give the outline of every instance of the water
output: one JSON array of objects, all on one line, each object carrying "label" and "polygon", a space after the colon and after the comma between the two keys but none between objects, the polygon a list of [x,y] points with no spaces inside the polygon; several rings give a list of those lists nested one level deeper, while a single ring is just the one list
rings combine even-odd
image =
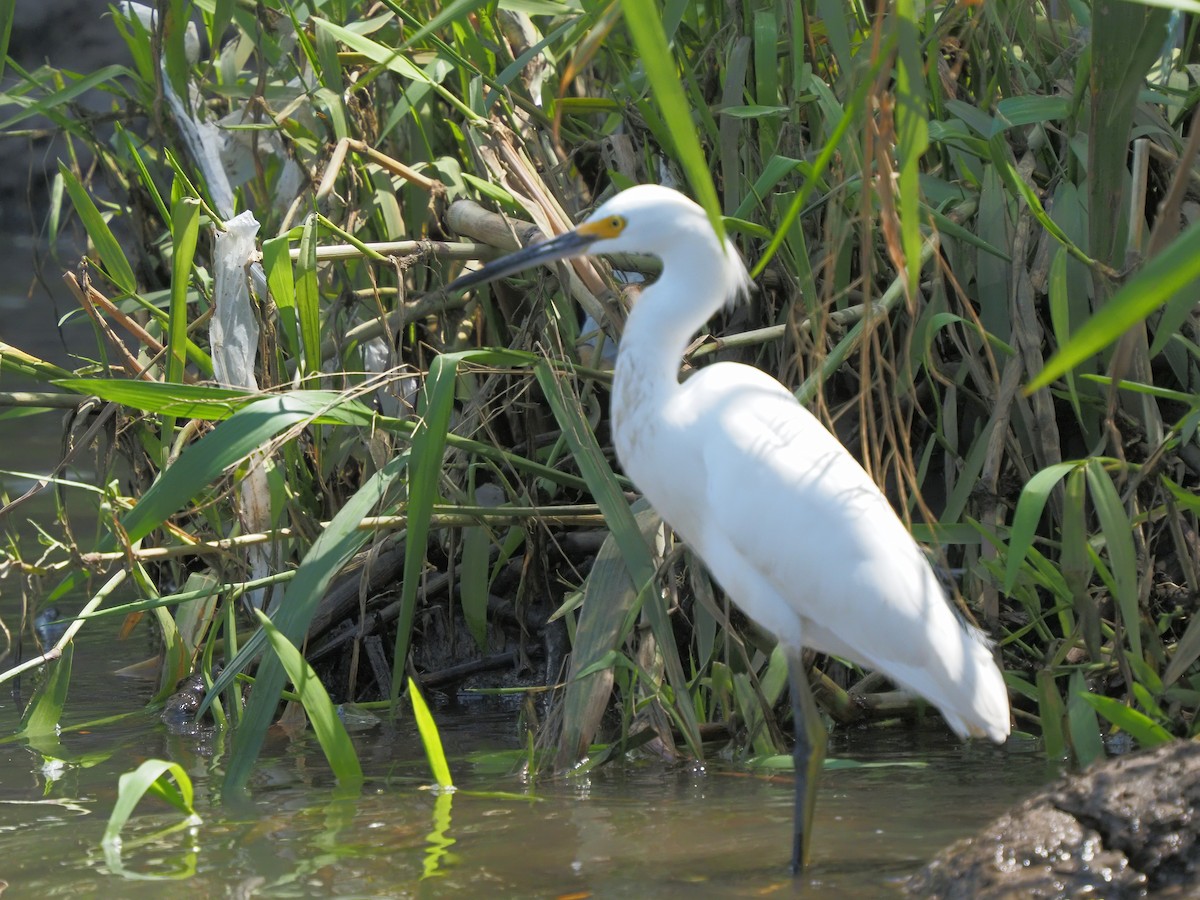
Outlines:
[{"label": "water", "polygon": [[[63,735],[34,746],[18,740],[0,744],[0,835],[5,898],[70,896],[171,897],[572,897],[752,897],[798,894],[801,884],[787,874],[792,814],[791,780],[712,763],[706,768],[639,762],[607,767],[586,777],[528,781],[508,762],[497,767],[488,753],[519,747],[512,711],[489,700],[434,708],[459,789],[451,798],[435,798],[415,730],[407,718],[353,735],[370,780],[361,796],[339,797],[311,733],[296,741],[272,732],[246,798],[216,802],[221,771],[195,740],[173,736],[145,706],[154,685],[115,674],[155,653],[145,624],[129,640],[118,640],[119,621],[89,623],[78,642]],[[960,743],[941,728],[925,727],[838,734],[830,753],[856,767],[829,767],[821,779],[808,896],[873,897],[896,895],[903,880],[943,846],[977,829],[1047,778],[1045,766],[1031,749]],[[100,839],[116,799],[118,778],[150,757],[180,762],[196,783],[201,825],[175,831],[180,817],[158,801],[145,799],[124,832],[119,855],[105,854]],[[21,290],[0,295],[1,337],[45,358],[72,366],[54,329],[57,310],[45,299],[21,300],[27,272],[19,249],[6,270]],[[0,441],[0,468],[42,471],[59,456],[60,413],[19,420],[21,440]],[[0,687],[0,736],[13,734],[37,675],[26,675],[20,696]],[[12,580],[0,583],[0,615],[14,627],[18,596]],[[47,520],[53,509],[45,492],[15,518]],[[86,326],[73,337],[84,347],[92,339]],[[30,528],[18,522],[3,523],[30,537]],[[5,379],[0,389],[34,388]],[[78,726],[120,713],[119,721]]]},{"label": "water", "polygon": [[[20,235],[2,235],[0,245],[0,340],[47,361],[71,370],[82,363],[71,354],[95,355],[95,340],[85,316],[76,315],[60,327],[59,320],[77,305],[56,276],[59,268],[47,261],[42,283],[36,283],[35,256],[37,241]],[[62,455],[62,433],[66,410],[57,409],[11,418],[19,410],[0,409],[0,446],[0,470],[43,475]],[[0,527],[11,528],[26,537],[34,533],[29,519],[42,520],[54,509],[48,494],[39,505],[21,507],[8,519],[0,521]],[[0,391],[53,391],[53,386],[5,373],[0,374]],[[0,484],[8,491],[10,499],[15,499],[35,482],[27,477],[0,474]],[[67,473],[69,477],[82,475],[78,467]],[[80,464],[87,466],[87,453]]]},{"label": "water", "polygon": [[[212,799],[221,775],[195,741],[170,735],[154,715],[142,710],[152,685],[115,676],[116,669],[146,656],[146,640],[116,641],[115,623],[92,629],[77,651],[66,725],[122,712],[131,714],[119,722],[63,733],[58,747],[34,749],[20,743],[0,744],[0,833],[4,848],[5,897],[95,896],[114,891],[123,897],[404,897],[520,896],[525,897],[752,897],[798,890],[787,871],[792,804],[791,780],[718,765],[703,767],[640,762],[608,767],[585,777],[529,781],[508,761],[498,767],[490,752],[518,748],[512,712],[488,699],[435,709],[459,792],[440,801],[426,786],[431,780],[410,718],[354,734],[369,780],[361,796],[339,797],[310,733],[293,742],[281,734],[271,735],[247,797],[220,805]],[[861,764],[853,768],[828,767],[821,780],[812,866],[805,880],[823,895],[851,898],[889,896],[940,847],[980,827],[1047,777],[1036,754],[959,742],[939,728],[856,731],[833,741],[836,758]],[[125,829],[120,859],[106,858],[100,841],[121,774],[154,756],[183,764],[197,785],[200,826],[161,834],[180,817],[148,798]],[[11,734],[20,710],[6,694],[0,704],[0,733]],[[487,796],[484,792],[506,792],[520,797]]]}]

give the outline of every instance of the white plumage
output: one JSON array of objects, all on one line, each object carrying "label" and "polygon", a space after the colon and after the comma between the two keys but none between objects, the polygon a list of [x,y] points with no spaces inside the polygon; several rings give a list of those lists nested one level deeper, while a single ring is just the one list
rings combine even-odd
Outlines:
[{"label": "white plumage", "polygon": [[936,705],[956,733],[1003,741],[1010,732],[1008,694],[985,638],[953,613],[926,558],[873,481],[841,444],[779,382],[754,367],[733,363],[710,364],[680,384],[679,363],[689,340],[721,306],[748,292],[751,282],[733,245],[721,246],[702,209],[674,190],[650,185],[631,188],[605,203],[574,231],[512,255],[458,281],[451,288],[498,277],[529,265],[584,253],[649,253],[662,259],[663,275],[643,292],[631,312],[620,343],[613,384],[612,419],[617,455],[626,473],[668,523],[685,539],[740,608],[761,626],[776,635],[789,652],[797,723],[797,817],[793,867],[802,867],[810,829],[811,807],[806,777],[812,742],[823,738],[802,721],[807,684],[798,669],[802,646],[842,656],[879,671]]}]

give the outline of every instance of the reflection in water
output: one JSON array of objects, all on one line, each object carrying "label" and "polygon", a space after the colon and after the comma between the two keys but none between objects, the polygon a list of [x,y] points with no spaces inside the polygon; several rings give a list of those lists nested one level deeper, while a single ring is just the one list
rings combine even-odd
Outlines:
[{"label": "reflection in water", "polygon": [[[706,897],[790,895],[796,888],[786,868],[792,797],[790,776],[762,775],[719,764],[669,767],[649,762],[606,767],[583,778],[540,780],[530,789],[518,774],[497,773],[494,759],[471,754],[518,746],[510,709],[472,702],[455,710],[435,709],[459,791],[452,796],[421,789],[432,781],[410,719],[355,735],[369,779],[361,798],[339,799],[314,741],[270,747],[257,772],[250,799],[216,806],[205,795],[220,775],[150,714],[61,737],[68,772],[47,786],[38,755],[17,744],[0,745],[0,832],[5,836],[5,877],[21,895],[215,896],[480,896],[557,897],[578,892],[598,897]],[[1035,754],[958,742],[947,730],[905,728],[893,733],[878,729],[837,736],[831,756],[852,766],[831,765],[822,777],[812,865],[804,880],[825,895],[851,898],[888,896],[941,846],[981,826],[1048,776]],[[203,824],[194,830],[147,838],[177,820],[164,807],[147,800],[126,828],[122,863],[129,873],[169,872],[194,861],[196,875],[176,884],[134,882],[111,873],[99,844],[119,775],[145,756],[174,756],[196,780]],[[118,668],[108,641],[104,649],[79,647],[80,665],[97,667],[85,681],[95,692],[68,704],[72,722],[121,706],[136,711],[145,698],[108,673]],[[17,711],[0,704],[0,725],[10,730]],[[487,796],[487,791],[528,792],[529,800]],[[41,799],[45,793],[55,804],[31,806],[4,801]]]},{"label": "reflection in water", "polygon": [[449,836],[451,828],[451,810],[454,793],[448,790],[440,790],[436,796],[433,813],[433,829],[427,836],[427,848],[424,860],[422,878],[427,879],[441,874],[440,870],[443,859],[447,854],[449,849],[456,841]]}]

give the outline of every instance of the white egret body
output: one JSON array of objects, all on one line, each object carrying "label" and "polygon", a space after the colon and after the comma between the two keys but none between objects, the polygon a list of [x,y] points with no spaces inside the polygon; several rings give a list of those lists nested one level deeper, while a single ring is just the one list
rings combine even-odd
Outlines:
[{"label": "white egret body", "polygon": [[782,384],[754,367],[726,362],[709,365],[680,384],[679,363],[690,338],[725,304],[748,292],[751,282],[733,244],[721,246],[703,210],[675,190],[647,185],[629,189],[608,201],[575,230],[505,258],[458,280],[451,288],[489,280],[538,263],[586,253],[647,253],[662,259],[662,277],[645,289],[631,311],[620,343],[613,384],[612,419],[615,447],[625,472],[667,522],[685,539],[740,608],[782,643],[788,652],[797,734],[797,801],[793,869],[803,867],[811,828],[812,798],[808,783],[821,763],[824,739],[801,664],[802,646],[837,655],[878,670],[935,705],[959,736],[985,736],[1003,742],[1010,730],[1008,694],[985,638],[954,614],[926,558],[874,482],[838,441]]}]

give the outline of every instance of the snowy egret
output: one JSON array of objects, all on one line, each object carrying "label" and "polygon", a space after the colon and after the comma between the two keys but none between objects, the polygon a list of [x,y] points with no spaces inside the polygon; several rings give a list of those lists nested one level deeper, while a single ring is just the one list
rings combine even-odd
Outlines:
[{"label": "snowy egret", "polygon": [[663,275],[635,302],[620,342],[613,382],[611,414],[615,446],[623,469],[654,507],[703,560],[718,583],[750,618],[775,635],[787,652],[796,734],[796,776],[793,872],[807,863],[816,779],[824,757],[825,736],[802,662],[803,646],[840,656],[885,673],[896,683],[930,700],[960,736],[985,736],[1002,743],[1011,730],[1007,689],[984,636],[956,616],[926,558],[872,479],[839,442],[781,383],[754,367],[725,362],[705,366],[681,384],[678,365],[689,340],[722,306],[747,294],[752,283],[736,250],[728,240],[722,248],[702,208],[672,189],[644,184],[624,191],[602,205],[576,229],[496,261],[451,283],[447,290],[461,289],[538,264],[591,253],[643,253],[660,257]]}]

